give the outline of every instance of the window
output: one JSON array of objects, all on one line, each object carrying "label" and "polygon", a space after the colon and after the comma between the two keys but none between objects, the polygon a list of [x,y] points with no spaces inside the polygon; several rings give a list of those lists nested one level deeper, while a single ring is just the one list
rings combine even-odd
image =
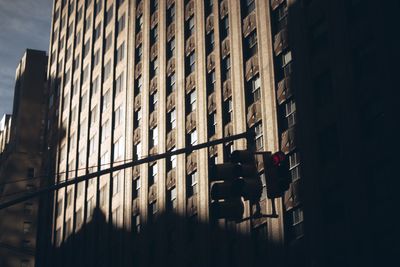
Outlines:
[{"label": "window", "polygon": [[302,208],[297,208],[292,211],[292,222],[293,230],[295,238],[299,238],[303,236],[304,235],[303,222],[303,212]]},{"label": "window", "polygon": [[75,42],[75,47],[76,47],[80,44],[81,38],[81,31],[80,30],[76,33]]},{"label": "window", "polygon": [[[106,151],[101,155],[100,160],[100,168],[101,170],[105,169],[109,167],[108,165],[110,164],[110,156],[108,151]],[[89,179],[91,185],[93,180],[92,178],[90,181]]]},{"label": "window", "polygon": [[123,138],[119,138],[114,144],[114,161],[115,161],[124,157],[124,140]]},{"label": "window", "polygon": [[197,173],[195,170],[194,172],[188,175],[187,178],[187,196],[189,197],[194,195],[197,194]]},{"label": "window", "polygon": [[151,216],[156,214],[158,210],[157,201],[153,201],[155,202],[151,203],[149,209],[150,207],[149,216],[150,218],[148,219],[150,219],[153,217]]},{"label": "window", "polygon": [[82,210],[80,207],[76,212],[76,228],[79,228],[82,224],[83,221]]},{"label": "window", "polygon": [[288,127],[292,127],[296,122],[296,106],[294,100],[291,100],[285,104],[286,116],[287,121],[288,123]]},{"label": "window", "polygon": [[177,110],[173,109],[171,111],[167,113],[168,130],[172,130],[172,129],[176,128],[176,111]]},{"label": "window", "polygon": [[261,173],[260,175],[260,179],[262,183],[263,188],[262,189],[261,199],[265,199],[267,196],[266,184],[266,180],[265,173]]},{"label": "window", "polygon": [[156,127],[152,129],[150,129],[150,142],[149,146],[152,147],[157,146],[158,142],[158,128]]},{"label": "window", "polygon": [[111,97],[111,93],[110,91],[112,90],[108,89],[106,93],[103,95],[102,100],[103,100],[102,103],[102,112],[103,112],[109,107],[111,100],[110,102]]},{"label": "window", "polygon": [[197,130],[192,131],[189,135],[190,143],[192,146],[197,144]]},{"label": "window", "polygon": [[135,151],[136,159],[140,159],[141,157],[142,149],[140,141],[138,144],[134,146]]},{"label": "window", "polygon": [[32,227],[32,223],[27,221],[26,220],[23,224],[23,233],[26,234],[30,233]]},{"label": "window", "polygon": [[91,25],[91,17],[90,15],[86,18],[85,23],[85,32],[86,32],[90,29]]},{"label": "window", "polygon": [[123,108],[121,104],[114,112],[114,128],[118,127],[123,122],[124,118]]},{"label": "window", "polygon": [[92,155],[95,151],[96,147],[95,149],[95,137],[94,135],[91,139],[90,137],[89,144],[89,155]]},{"label": "window", "polygon": [[197,98],[196,90],[193,90],[189,95],[188,112],[192,112],[192,111],[196,110],[196,96]]},{"label": "window", "polygon": [[65,78],[64,76],[65,82],[66,85],[70,80],[71,76],[71,72],[69,68],[65,73]]},{"label": "window", "polygon": [[98,0],[97,2],[96,0],[95,9],[95,15],[96,15],[101,11],[102,7],[102,0]]},{"label": "window", "polygon": [[70,149],[71,151],[74,147],[75,149],[75,132],[73,132],[70,137],[69,139]]},{"label": "window", "polygon": [[138,127],[139,127],[140,123],[141,123],[142,115],[141,108],[140,108],[136,111],[134,111],[134,121],[135,125],[133,126]]},{"label": "window", "polygon": [[195,18],[193,15],[189,20],[187,26],[188,24],[188,36],[190,36],[194,34]]},{"label": "window", "polygon": [[108,119],[106,122],[102,124],[101,129],[101,143],[103,143],[110,135],[110,122]]},{"label": "window", "polygon": [[300,171],[299,167],[300,161],[298,152],[292,153],[294,154],[289,155],[289,169],[291,174],[292,180],[293,181],[300,179]]},{"label": "window", "polygon": [[122,92],[123,91],[124,83],[124,72],[123,72],[117,77],[115,87],[116,95]]},{"label": "window", "polygon": [[117,64],[123,60],[124,58],[124,57],[125,51],[124,53],[125,47],[125,43],[123,42],[117,50]]},{"label": "window", "polygon": [[94,126],[94,125],[97,120],[97,106],[95,106],[90,112],[90,125],[93,126]]},{"label": "window", "polygon": [[167,45],[169,54],[170,58],[171,57],[175,55],[175,38],[172,38],[168,43]]},{"label": "window", "polygon": [[136,233],[139,233],[141,228],[140,221],[140,215],[135,215],[133,219],[134,225],[135,223],[135,227],[134,229]]},{"label": "window", "polygon": [[230,17],[226,16],[222,19],[220,26],[221,24],[221,36],[222,38],[220,39],[224,39],[229,33],[229,18]]},{"label": "window", "polygon": [[97,41],[99,38],[101,34],[101,23],[99,23],[94,30],[94,41]]},{"label": "window", "polygon": [[86,155],[85,154],[85,147],[83,147],[83,149],[82,147],[78,153],[78,165],[79,167],[83,167],[85,164]]},{"label": "window", "polygon": [[195,62],[196,56],[195,58],[195,54],[194,52],[190,54],[189,57],[189,68],[188,72],[191,73],[195,70]]},{"label": "window", "polygon": [[76,14],[76,21],[79,22],[82,17],[82,13],[83,13],[82,9],[82,5],[78,10]]},{"label": "window", "polygon": [[137,179],[133,180],[133,190],[132,195],[133,199],[139,197],[140,195],[141,180],[139,176]]},{"label": "window", "polygon": [[229,79],[230,77],[230,71],[231,65],[231,61],[229,56],[227,56],[223,61],[224,68],[226,76],[226,79]]},{"label": "window", "polygon": [[68,46],[66,54],[66,60],[67,62],[70,58],[72,53],[72,49],[71,46],[72,45]]},{"label": "window", "polygon": [[232,98],[227,99],[229,100],[224,101],[224,106],[226,107],[224,107],[227,112],[228,113],[224,113],[225,122],[229,122],[233,120],[233,105]]},{"label": "window", "polygon": [[99,86],[99,77],[97,77],[93,80],[92,85],[92,95],[96,94],[98,92]]},{"label": "window", "polygon": [[73,194],[72,190],[69,190],[67,193],[67,199],[66,197],[67,203],[67,207],[71,206],[72,204],[73,199],[73,195],[71,194]]},{"label": "window", "polygon": [[112,45],[112,32],[110,32],[107,36],[105,40],[105,43],[104,54],[109,50]]},{"label": "window", "polygon": [[65,238],[66,238],[70,235],[72,231],[72,227],[71,218],[69,218],[65,225]]},{"label": "window", "polygon": [[176,10],[174,2],[167,11],[168,15],[169,22],[172,22],[175,18],[175,16]]},{"label": "window", "polygon": [[156,25],[153,29],[152,28],[150,33],[151,35],[151,42],[153,43],[157,40],[158,36],[158,26]]},{"label": "window", "polygon": [[59,152],[60,162],[64,160],[66,156],[66,148],[65,144],[63,145],[62,145]]},{"label": "window", "polygon": [[261,91],[260,89],[261,85],[261,81],[259,76],[258,75],[253,79],[252,79],[251,83],[252,87],[253,101],[255,102],[261,99]]},{"label": "window", "polygon": [[94,53],[93,58],[93,68],[97,66],[99,64],[100,60],[100,53],[99,49]]},{"label": "window", "polygon": [[111,21],[113,17],[113,5],[111,5],[111,7],[106,11],[105,18],[105,26],[107,26]]},{"label": "window", "polygon": [[177,192],[176,187],[173,187],[172,189],[168,191],[168,197],[169,201],[168,205],[169,210],[173,211],[176,210],[177,206]]},{"label": "window", "polygon": [[157,92],[154,92],[154,93],[150,95],[150,112],[152,112],[156,110],[157,108],[158,96]]},{"label": "window", "polygon": [[119,206],[113,210],[112,213],[112,221],[114,226],[120,226],[121,224],[121,207]]},{"label": "window", "polygon": [[217,125],[217,116],[216,112],[214,112],[209,115],[209,135],[210,137],[214,135],[216,133],[217,127],[216,129]]},{"label": "window", "polygon": [[123,173],[121,170],[113,175],[113,182],[112,195],[114,196],[120,192],[122,187]]},{"label": "window", "polygon": [[93,206],[94,208],[93,204],[94,204],[93,198],[90,198],[87,202],[87,219],[91,219],[93,214]]},{"label": "window", "polygon": [[86,65],[84,69],[83,68],[82,79],[82,83],[84,83],[88,80],[89,76],[89,65]]},{"label": "window", "polygon": [[125,27],[125,14],[124,14],[118,19],[117,26],[117,34],[121,33],[124,29]]},{"label": "window", "polygon": [[63,202],[61,198],[59,201],[58,199],[57,206],[57,217],[61,216],[63,208]]},{"label": "window", "polygon": [[139,29],[142,29],[143,25],[143,15],[139,15],[141,16],[138,18],[138,23]]},{"label": "window", "polygon": [[150,171],[149,176],[149,182],[148,180],[149,186],[150,186],[156,183],[157,183],[158,166],[156,162],[154,165],[153,163],[153,165],[149,167]]},{"label": "window", "polygon": [[101,207],[105,207],[107,202],[106,203],[107,197],[107,186],[105,185],[101,187],[100,190],[99,199],[100,197],[99,202]]},{"label": "window", "polygon": [[85,57],[89,54],[90,48],[90,40],[88,40],[84,45],[83,58],[87,58]]},{"label": "window", "polygon": [[256,150],[258,151],[263,150],[263,133],[262,124],[260,123],[254,127],[255,137],[255,142]]},{"label": "window", "polygon": [[81,122],[79,128],[80,126],[80,133],[79,138],[82,139],[86,136],[86,128],[85,130],[87,120],[85,119],[82,121]]},{"label": "window", "polygon": [[292,61],[292,56],[291,51],[288,51],[288,52],[282,55],[282,67],[286,66],[286,65]]},{"label": "window", "polygon": [[143,53],[143,46],[141,45],[139,45],[136,50],[137,56],[137,61],[140,61]]},{"label": "window", "polygon": [[103,73],[104,77],[104,81],[105,81],[110,77],[111,71],[111,60],[109,60],[104,67]]},{"label": "window", "polygon": [[174,72],[173,75],[172,73],[168,79],[168,85],[169,83],[168,91],[169,89],[168,94],[174,91],[175,91],[176,87],[176,77]]}]

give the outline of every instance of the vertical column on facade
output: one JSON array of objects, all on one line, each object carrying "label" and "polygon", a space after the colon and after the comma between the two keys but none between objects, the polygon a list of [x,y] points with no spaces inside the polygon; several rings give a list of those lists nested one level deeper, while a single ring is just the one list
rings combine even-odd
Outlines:
[{"label": "vertical column on facade", "polygon": [[[143,117],[141,125],[141,131],[142,155],[147,156],[149,153],[149,108],[149,71],[150,41],[150,5],[149,1],[142,0],[143,10],[143,26],[142,30],[143,36],[143,46],[142,67],[141,69],[143,82],[143,86],[141,96],[141,101],[142,115]],[[140,200],[141,204],[140,213],[144,225],[147,221],[148,215],[148,174],[149,164],[147,163],[140,166],[141,180],[142,181],[141,188],[141,196]]]},{"label": "vertical column on facade", "polygon": [[[259,68],[262,86],[261,96],[263,105],[261,105],[263,121],[264,145],[266,151],[279,151],[279,143],[276,107],[275,88],[275,79],[272,50],[273,52],[271,27],[270,6],[266,1],[256,1],[257,7],[257,30],[259,34],[257,36],[258,39],[259,63],[261,67]],[[283,212],[282,201],[279,199],[275,199],[276,210],[280,216],[277,220],[272,218],[268,219],[268,240],[278,246],[282,246],[284,241],[283,234],[284,229],[283,220]],[[267,205],[267,210],[263,211],[269,214],[272,213],[272,209],[271,205]]]},{"label": "vertical column on facade", "polygon": [[[134,82],[135,50],[135,46],[136,42],[135,37],[136,33],[135,28],[136,17],[134,16],[135,4],[131,4],[131,1],[125,1],[124,5],[126,25],[125,30],[126,47],[125,68],[125,85],[126,111],[125,144],[125,159],[129,161],[134,159],[133,141],[134,131],[134,127],[133,123],[134,119]],[[133,168],[127,168],[125,171],[124,196],[124,228],[128,232],[132,232],[132,204],[133,196],[132,198],[133,174]]]},{"label": "vertical column on facade", "polygon": [[[177,95],[176,100],[176,110],[177,118],[176,136],[177,138],[176,145],[177,149],[186,147],[186,130],[185,102],[186,97],[185,90],[185,73],[184,69],[185,63],[185,48],[184,27],[181,27],[185,24],[184,15],[185,6],[184,4],[184,0],[175,0],[176,10],[176,27],[175,31],[176,45],[176,54],[175,59],[177,87],[176,90]],[[186,214],[186,171],[185,167],[186,163],[186,157],[183,153],[177,156],[176,184],[177,192],[177,207],[178,215],[183,216]]]},{"label": "vertical column on facade", "polygon": [[[200,143],[204,143],[208,141],[207,93],[206,86],[207,88],[206,78],[206,57],[205,50],[206,52],[205,44],[204,1],[196,1],[195,9],[196,27],[196,81],[198,109],[196,114],[198,141]],[[197,156],[198,184],[199,189],[197,203],[199,220],[203,222],[208,222],[209,213],[208,212],[209,207],[208,188],[208,149],[197,150]]]},{"label": "vertical column on facade", "polygon": [[[166,31],[167,33],[166,24],[166,0],[159,0],[158,17],[158,21],[159,37],[157,42],[159,47],[157,48],[158,54],[157,56],[158,60],[158,73],[157,80],[158,106],[158,131],[159,135],[158,148],[158,153],[166,153],[166,142],[167,138],[166,133],[166,101],[166,68],[167,64],[166,55]],[[166,159],[162,159],[158,161],[159,166],[158,179],[158,194],[157,192],[158,209],[160,213],[164,213],[166,210]]]},{"label": "vertical column on facade", "polygon": [[[244,82],[243,67],[244,64],[242,50],[243,52],[242,41],[242,25],[240,9],[240,5],[241,1],[235,0],[230,2],[229,10],[230,38],[231,67],[231,80],[233,103],[234,108],[233,111],[234,124],[233,128],[234,134],[245,132],[247,130],[245,94]],[[246,221],[239,224],[237,230],[243,233],[248,233],[250,228],[250,221]],[[246,142],[242,139],[235,141],[234,149],[246,149]],[[248,217],[250,214],[250,210],[249,203],[245,202],[244,217]]]}]

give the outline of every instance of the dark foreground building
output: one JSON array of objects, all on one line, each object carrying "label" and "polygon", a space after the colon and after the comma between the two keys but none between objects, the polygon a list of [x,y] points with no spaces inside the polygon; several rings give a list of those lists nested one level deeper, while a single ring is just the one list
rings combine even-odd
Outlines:
[{"label": "dark foreground building", "polygon": [[[386,216],[394,213],[394,188],[391,184],[395,149],[390,149],[395,132],[390,130],[396,123],[394,97],[383,97],[394,94],[396,70],[394,62],[398,59],[395,19],[400,6],[394,2],[382,5],[369,1],[345,1],[177,0],[149,1],[59,0],[54,2],[48,75],[50,86],[48,132],[50,152],[48,166],[54,182],[61,182],[128,161],[248,131],[254,132],[254,140],[241,140],[111,173],[58,190],[50,198],[52,218],[43,231],[48,240],[38,257],[42,265],[54,266],[216,266],[378,266],[395,253],[394,220]],[[275,200],[279,218],[249,220],[239,223],[214,220],[209,214],[210,196],[209,165],[226,162],[231,150],[251,148],[257,151],[282,151],[288,156],[292,183],[284,198]],[[264,188],[260,203],[263,214],[271,213],[271,206],[266,197],[266,184],[262,160],[257,158],[258,173]],[[245,217],[252,215],[255,209],[245,202]]]},{"label": "dark foreground building", "polygon": [[[35,190],[39,187],[43,155],[45,126],[46,90],[46,75],[47,59],[46,52],[27,49],[17,67],[14,95],[13,110],[12,115],[4,115],[0,130],[0,201],[3,202]],[[35,266],[36,239],[39,201],[34,199],[0,210],[0,266]]]}]

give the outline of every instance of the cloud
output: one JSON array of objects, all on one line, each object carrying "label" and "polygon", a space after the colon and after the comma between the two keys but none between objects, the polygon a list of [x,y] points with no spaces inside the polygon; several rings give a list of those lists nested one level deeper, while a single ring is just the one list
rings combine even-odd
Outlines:
[{"label": "cloud", "polygon": [[28,48],[43,50],[47,50],[49,45],[49,39],[51,19],[52,4],[53,0],[0,0],[0,91],[0,116],[4,113],[11,113],[15,74],[15,70],[25,50]]}]

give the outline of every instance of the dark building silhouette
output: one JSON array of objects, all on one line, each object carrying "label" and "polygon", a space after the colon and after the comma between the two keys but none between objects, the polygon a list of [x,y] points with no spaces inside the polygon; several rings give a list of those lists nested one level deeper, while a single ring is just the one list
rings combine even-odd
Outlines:
[{"label": "dark building silhouette", "polygon": [[[13,113],[3,117],[0,134],[1,145],[0,150],[0,201],[3,202],[35,190],[39,187],[43,156],[46,106],[46,75],[47,59],[46,52],[27,49],[19,63],[16,72],[16,80],[14,92]],[[5,209],[0,210],[0,266],[34,266],[35,262],[36,240],[38,221],[38,199],[32,199]]]}]

